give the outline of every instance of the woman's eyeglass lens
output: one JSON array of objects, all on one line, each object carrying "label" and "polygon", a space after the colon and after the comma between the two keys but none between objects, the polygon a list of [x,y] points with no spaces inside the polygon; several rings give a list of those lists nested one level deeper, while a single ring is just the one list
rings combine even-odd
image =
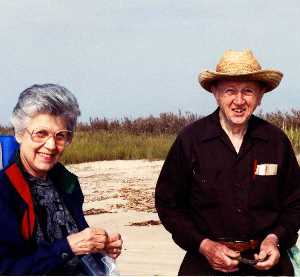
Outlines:
[{"label": "woman's eyeglass lens", "polygon": [[28,131],[31,136],[31,138],[33,142],[42,143],[46,142],[51,136],[53,137],[57,146],[65,146],[69,144],[70,144],[72,137],[72,131],[66,130],[60,130],[54,133],[52,131],[45,129],[34,129],[31,133],[28,129]]}]

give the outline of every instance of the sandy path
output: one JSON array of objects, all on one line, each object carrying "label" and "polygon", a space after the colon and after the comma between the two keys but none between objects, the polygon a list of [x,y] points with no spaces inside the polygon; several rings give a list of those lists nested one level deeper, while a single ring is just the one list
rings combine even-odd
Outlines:
[{"label": "sandy path", "polygon": [[[156,181],[162,165],[162,161],[131,160],[127,161],[105,161],[79,164],[67,166],[78,176],[85,196],[84,210],[87,215],[86,218],[90,225],[103,227],[110,232],[121,232],[124,242],[123,252],[117,262],[121,275],[177,275],[178,269],[184,253],[172,240],[170,235],[159,222],[157,214],[154,207],[154,190]],[[142,225],[150,221],[153,225],[141,226],[134,226],[135,224]]]}]

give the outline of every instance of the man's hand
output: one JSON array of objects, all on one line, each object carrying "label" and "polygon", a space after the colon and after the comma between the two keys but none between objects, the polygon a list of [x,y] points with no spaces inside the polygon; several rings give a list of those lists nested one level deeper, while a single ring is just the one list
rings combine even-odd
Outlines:
[{"label": "man's hand", "polygon": [[278,263],[280,257],[280,253],[278,247],[278,237],[274,234],[269,234],[262,242],[260,247],[260,251],[259,254],[255,254],[255,259],[261,259],[266,258],[266,260],[262,262],[258,262],[255,267],[260,270],[268,270]]},{"label": "man's hand", "polygon": [[105,247],[105,250],[108,256],[109,255],[111,258],[116,259],[121,253],[123,241],[120,234],[116,233],[118,234],[114,234],[108,235],[107,243]]},{"label": "man's hand", "polygon": [[83,231],[69,235],[67,238],[69,244],[71,249],[75,255],[80,255],[99,252],[104,249],[108,239],[108,235],[107,235],[106,231],[100,228],[87,228],[83,230]]},{"label": "man's hand", "polygon": [[232,250],[225,246],[220,243],[213,241],[209,239],[204,239],[201,243],[199,248],[199,252],[205,256],[210,264],[214,270],[225,272],[233,272],[238,271],[238,266],[239,262],[237,259],[240,255],[239,253]]}]

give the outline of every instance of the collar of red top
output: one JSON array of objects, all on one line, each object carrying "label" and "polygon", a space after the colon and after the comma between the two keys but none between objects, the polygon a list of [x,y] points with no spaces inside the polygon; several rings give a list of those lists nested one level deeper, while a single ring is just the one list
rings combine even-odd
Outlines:
[{"label": "collar of red top", "polygon": [[[66,193],[72,193],[78,183],[78,179],[76,175],[75,175],[69,171],[60,163],[56,163],[53,168],[49,171],[49,177],[53,180],[56,185],[57,183],[57,188],[61,190]],[[15,159],[14,161],[17,165],[23,174],[24,175],[25,170],[21,162],[19,150],[18,150],[15,155]]]}]

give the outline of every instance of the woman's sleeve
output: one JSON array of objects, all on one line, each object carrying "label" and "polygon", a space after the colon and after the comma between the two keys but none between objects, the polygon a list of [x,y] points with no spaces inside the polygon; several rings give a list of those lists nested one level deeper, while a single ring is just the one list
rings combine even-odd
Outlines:
[{"label": "woman's sleeve", "polygon": [[1,213],[0,222],[0,275],[43,275],[61,265],[74,256],[66,238],[54,241],[53,243],[42,243],[30,251],[30,242],[23,239],[19,231],[20,229],[18,217],[10,197],[8,197],[3,186],[0,186],[2,193],[0,193],[0,209]]}]

